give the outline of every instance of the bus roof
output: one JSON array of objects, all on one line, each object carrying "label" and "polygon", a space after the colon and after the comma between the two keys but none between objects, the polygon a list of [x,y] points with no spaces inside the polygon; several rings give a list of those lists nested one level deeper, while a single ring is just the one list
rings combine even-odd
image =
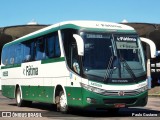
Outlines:
[{"label": "bus roof", "polygon": [[131,27],[123,24],[112,23],[110,22],[93,21],[64,21],[66,22],[62,22],[55,24],[52,25],[39,30],[24,36],[17,39],[4,45],[5,46],[6,46],[17,43],[21,42],[26,41],[29,39],[33,39],[40,36],[47,34],[51,32],[58,31],[56,30],[68,28],[87,30],[102,31],[122,31],[120,32],[124,31],[128,31],[135,32],[134,28]]},{"label": "bus roof", "polygon": [[95,21],[65,21],[67,22],[62,22],[61,21],[60,26],[70,25],[74,25],[81,28],[86,28],[87,29],[88,28],[101,29],[116,30],[133,30],[135,29],[131,27],[123,24],[114,23],[110,22]]}]

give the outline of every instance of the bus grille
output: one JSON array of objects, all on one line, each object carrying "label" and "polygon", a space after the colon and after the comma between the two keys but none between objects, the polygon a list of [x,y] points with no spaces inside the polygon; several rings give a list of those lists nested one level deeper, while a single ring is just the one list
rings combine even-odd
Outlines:
[{"label": "bus grille", "polygon": [[125,91],[127,90],[123,91],[123,95],[119,94],[121,91],[108,90],[110,91],[106,91],[102,93],[103,95],[110,96],[133,96],[139,94],[141,93],[137,91]]},{"label": "bus grille", "polygon": [[104,103],[107,104],[111,104],[120,103],[131,104],[135,103],[137,99],[135,98],[131,98],[133,99],[103,99]]}]

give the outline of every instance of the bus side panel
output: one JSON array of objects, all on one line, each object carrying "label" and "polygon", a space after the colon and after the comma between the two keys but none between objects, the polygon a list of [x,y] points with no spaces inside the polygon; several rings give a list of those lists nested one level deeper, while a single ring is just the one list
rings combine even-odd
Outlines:
[{"label": "bus side panel", "polygon": [[2,85],[2,95],[9,98],[15,98],[15,86],[13,85]]},{"label": "bus side panel", "polygon": [[41,68],[42,66],[43,71],[45,71],[44,74],[44,79],[43,83],[44,87],[44,91],[45,97],[44,95],[44,100],[50,103],[54,103],[55,99],[55,88],[58,84],[59,85],[63,87],[66,85],[66,79],[68,76],[69,75],[67,69],[66,70],[66,65],[64,61],[64,57],[59,57],[61,58],[56,58],[48,60],[43,60],[42,63]]},{"label": "bus side panel", "polygon": [[20,77],[16,75],[20,74],[20,68],[19,70],[20,66],[19,68],[20,65],[16,66],[8,66],[10,67],[6,66],[2,66],[4,67],[1,69],[2,75],[1,73],[2,77],[1,76],[2,82],[1,80],[2,84],[2,95],[7,97],[10,98],[15,98],[16,84],[16,79],[17,81]]},{"label": "bus side panel", "polygon": [[72,72],[68,73],[70,74],[70,76],[67,80],[69,84],[65,87],[67,99],[68,106],[77,107],[81,107],[82,105],[82,99],[83,101],[82,94],[83,96],[82,91],[82,89],[80,84],[82,80],[82,78],[76,74]]},{"label": "bus side panel", "polygon": [[[63,87],[66,86],[67,80],[66,82],[66,78],[69,78],[69,74],[66,68],[65,61],[64,63],[64,58],[55,58],[57,59],[44,60],[41,62],[37,61],[37,62],[24,63],[22,66],[22,71],[29,65],[38,68],[38,75],[30,76],[22,75],[22,79],[18,82],[21,83],[23,99],[26,100],[43,102],[50,103],[54,103],[54,96],[55,86],[60,85]],[[23,81],[25,82],[22,82]]]},{"label": "bus side panel", "polygon": [[66,94],[69,96],[67,96],[67,100],[68,106],[77,107],[81,107],[82,105],[82,88],[80,87],[65,87],[66,93],[70,93],[68,94],[70,95]]},{"label": "bus side panel", "polygon": [[23,95],[23,99],[26,100],[36,101],[49,103],[53,103],[53,95],[54,87],[50,86],[22,86]]},{"label": "bus side panel", "polygon": [[[53,94],[54,88],[51,83],[52,79],[53,76],[49,76],[47,75],[47,71],[50,66],[46,64],[41,64],[41,61],[36,61],[34,62],[23,63],[22,66],[22,72],[23,70],[25,71],[23,75],[22,73],[22,80],[20,81],[22,86],[22,91],[23,99],[26,100],[37,101],[42,102],[53,103]],[[32,66],[33,69],[36,69],[36,71],[34,71],[30,72],[30,70],[28,66]],[[35,74],[30,74],[33,73]]]}]

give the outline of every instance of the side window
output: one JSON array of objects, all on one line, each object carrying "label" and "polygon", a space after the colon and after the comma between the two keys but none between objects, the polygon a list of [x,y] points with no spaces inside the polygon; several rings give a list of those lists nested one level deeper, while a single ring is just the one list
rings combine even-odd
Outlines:
[{"label": "side window", "polygon": [[30,45],[26,42],[22,44],[23,46],[23,60],[24,62],[28,62],[31,61],[30,47]]},{"label": "side window", "polygon": [[19,44],[17,46],[16,44],[15,55],[15,64],[19,64],[22,63],[23,52],[22,49],[23,51],[22,46],[23,45]]},{"label": "side window", "polygon": [[53,58],[54,56],[54,36],[53,35],[51,36],[50,34],[48,37],[47,35],[46,46],[46,54],[47,58]]},{"label": "side window", "polygon": [[76,42],[74,38],[73,39],[73,34],[77,34],[77,30],[71,29],[65,29],[63,30],[62,31],[62,35],[63,43],[65,54],[65,55],[67,62],[68,67],[73,71],[79,74],[80,73],[79,62],[79,58],[77,50]]},{"label": "side window", "polygon": [[36,56],[35,60],[40,60],[45,59],[45,55],[46,57],[45,52],[45,40],[42,36],[41,38],[38,38],[36,42]]},{"label": "side window", "polygon": [[11,46],[3,48],[2,57],[2,63],[5,65],[15,64],[15,45],[11,45]]},{"label": "side window", "polygon": [[34,40],[29,40],[31,41],[27,41],[22,43],[23,49],[23,62],[28,62],[36,60],[35,59],[35,44]]},{"label": "side window", "polygon": [[41,36],[41,37],[26,41],[23,42],[15,45],[12,45],[8,47],[3,48],[2,55],[2,64],[6,65],[13,64],[19,64],[25,62],[29,62],[37,60],[41,60],[45,59],[52,58],[60,57],[61,55],[59,41],[58,36],[58,32],[54,32],[44,36]]},{"label": "side window", "polygon": [[8,57],[9,60],[9,64],[14,64],[15,62],[15,45],[11,45],[13,46],[10,46],[9,53],[9,59]]},{"label": "side window", "polygon": [[6,65],[14,64],[14,46],[13,45],[6,48],[8,49],[6,55],[7,55],[6,62],[5,61]]},{"label": "side window", "polygon": [[61,56],[60,47],[58,36],[58,34],[55,38],[55,57],[60,57]]},{"label": "side window", "polygon": [[75,72],[79,74],[80,74],[80,67],[79,64],[80,66],[78,55],[77,49],[77,45],[76,44],[72,44],[71,49],[71,69]]},{"label": "side window", "polygon": [[9,53],[8,49],[9,51],[8,47],[4,47],[6,48],[3,48],[2,55],[2,64],[7,65],[8,63],[8,51]]},{"label": "side window", "polygon": [[47,35],[46,40],[46,56],[47,58],[51,58],[60,57],[61,54],[60,49],[60,45],[59,44],[58,33],[57,32]]}]

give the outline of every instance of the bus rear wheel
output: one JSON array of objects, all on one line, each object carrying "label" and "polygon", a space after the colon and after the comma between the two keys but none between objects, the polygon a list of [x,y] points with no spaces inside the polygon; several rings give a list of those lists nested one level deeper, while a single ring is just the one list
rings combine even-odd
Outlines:
[{"label": "bus rear wheel", "polygon": [[22,97],[21,92],[19,86],[16,91],[16,102],[18,107],[29,106],[32,104],[32,101],[26,101],[22,99]]}]

